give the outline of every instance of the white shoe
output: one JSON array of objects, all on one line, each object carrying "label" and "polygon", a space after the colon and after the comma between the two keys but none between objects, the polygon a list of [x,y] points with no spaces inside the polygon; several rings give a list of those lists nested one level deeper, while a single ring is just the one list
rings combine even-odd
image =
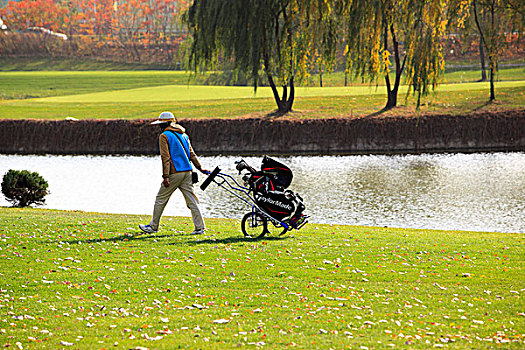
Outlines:
[{"label": "white shoe", "polygon": [[192,235],[197,235],[204,234],[205,232],[205,230],[203,229],[198,229],[194,230],[191,234]]},{"label": "white shoe", "polygon": [[139,224],[139,227],[143,232],[148,233],[156,233],[157,231],[158,230],[154,230],[150,225],[147,225]]}]

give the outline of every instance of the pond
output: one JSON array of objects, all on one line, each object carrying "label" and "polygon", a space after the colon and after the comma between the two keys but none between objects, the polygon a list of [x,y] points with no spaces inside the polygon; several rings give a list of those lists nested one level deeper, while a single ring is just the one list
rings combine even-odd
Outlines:
[{"label": "pond", "polygon": [[[275,157],[289,166],[294,172],[294,179],[290,188],[304,198],[310,222],[395,227],[525,233],[525,152],[509,153],[390,155]],[[60,156],[0,155],[0,176],[12,169],[36,171],[49,182],[51,192],[46,198],[45,208],[133,214],[151,214],[156,193],[161,182],[160,157],[134,156]],[[198,186],[196,190],[205,217],[241,218],[249,207],[212,183],[203,193]],[[234,162],[242,157],[228,156],[200,157],[202,165],[211,170],[218,165],[223,171],[238,178]],[[177,191],[164,211],[166,215],[190,216],[181,194]],[[256,168],[260,166],[261,157],[243,157],[247,162]],[[1,195],[0,206],[9,206],[8,202]],[[205,175],[200,175],[201,183]]]}]

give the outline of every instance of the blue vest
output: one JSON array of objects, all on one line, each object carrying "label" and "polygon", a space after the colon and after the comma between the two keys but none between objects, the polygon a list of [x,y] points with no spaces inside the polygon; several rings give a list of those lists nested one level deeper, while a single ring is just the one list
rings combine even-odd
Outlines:
[{"label": "blue vest", "polygon": [[[162,133],[167,137],[171,159],[176,171],[191,171],[192,167],[188,158],[190,153],[189,150],[189,137],[185,134],[180,134],[175,132],[177,136],[174,135],[174,132],[168,131]],[[181,142],[179,142],[179,138],[184,146],[184,149],[181,145]]]}]

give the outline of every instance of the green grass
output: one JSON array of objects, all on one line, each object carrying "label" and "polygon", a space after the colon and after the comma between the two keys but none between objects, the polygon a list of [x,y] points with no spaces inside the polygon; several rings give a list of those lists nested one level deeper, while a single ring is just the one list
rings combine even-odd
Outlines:
[{"label": "green grass", "polygon": [[[0,118],[17,119],[33,118],[50,119],[62,119],[68,117],[83,119],[128,119],[153,118],[162,110],[173,110],[182,118],[232,118],[250,116],[264,116],[276,109],[269,87],[260,87],[255,95],[252,87],[215,86],[189,85],[204,81],[205,76],[193,76],[185,72],[161,71],[100,71],[78,72],[38,72],[2,72],[0,76]],[[523,79],[499,81],[496,85],[497,102],[487,106],[489,83],[441,84],[437,91],[424,98],[419,113],[436,113],[459,114],[483,111],[516,109],[525,107],[525,76],[522,69],[513,70],[514,76]],[[386,103],[385,87],[356,84],[349,87],[336,86],[328,87],[297,87],[293,118],[319,118],[365,116],[379,111]],[[402,86],[398,99],[400,106],[389,114],[415,114],[415,98],[405,99],[406,86]],[[453,81],[461,75],[469,72],[455,72],[448,76]]]},{"label": "green grass", "polygon": [[238,220],[207,219],[207,236],[190,236],[190,218],[165,217],[160,233],[153,235],[138,235],[136,225],[150,218],[135,216],[29,209],[0,208],[0,344],[4,346],[45,349],[68,348],[105,348],[130,349],[138,346],[157,349],[190,348],[229,348],[259,344],[269,348],[384,348],[389,346],[428,349],[437,346],[451,348],[523,348],[525,321],[525,260],[523,235],[513,234],[439,231],[307,224],[304,229],[282,239],[246,240],[241,237]]},{"label": "green grass", "polygon": [[97,92],[107,92],[115,90],[120,90],[167,85],[185,85],[192,81],[190,73],[175,71],[111,71],[67,72],[57,71],[47,72],[43,71],[31,72],[18,72],[0,72],[0,100],[21,99],[29,99],[53,96],[63,96],[75,94],[83,94]]},{"label": "green grass", "polygon": [[[108,103],[113,102],[126,103],[139,101],[143,102],[156,102],[167,101],[171,102],[188,101],[213,100],[257,98],[270,98],[274,95],[269,87],[259,87],[256,92],[250,87],[220,86],[169,85],[163,86],[94,93],[43,98],[34,100],[34,102],[53,103]],[[385,89],[366,86],[359,86],[355,87],[299,87],[294,90],[298,97],[356,96],[367,95],[385,95]],[[487,88],[487,83],[467,83],[463,84],[443,84],[438,91],[445,93],[454,93],[464,91],[483,90]],[[525,80],[523,81],[509,81],[497,83],[499,88],[525,88]],[[400,95],[406,94],[407,86],[400,86]]]},{"label": "green grass", "polygon": [[103,71],[126,70],[168,70],[168,65],[154,64],[128,63],[88,58],[73,58],[67,59],[63,58],[27,57],[0,57],[0,72],[15,71],[92,71],[99,70]]},{"label": "green grass", "polygon": [[[12,71],[0,72],[0,100],[23,99],[31,99],[43,97],[63,96],[101,92],[110,92],[116,90],[136,89],[169,85],[177,85],[186,86],[192,84],[201,85],[207,79],[205,75],[179,71]],[[444,83],[472,83],[478,80],[477,73],[472,71],[463,71],[446,74]],[[329,91],[333,90],[340,91],[344,88],[344,76],[341,72],[324,75],[324,90]],[[525,80],[525,68],[503,69],[498,77],[501,82]],[[354,79],[349,89],[362,91],[364,93],[375,90],[375,84],[361,83],[359,79]],[[253,95],[253,87],[243,87],[247,92],[242,95]],[[384,80],[379,80],[379,91],[384,94]],[[317,84],[312,83],[310,88],[317,89]],[[272,96],[267,92],[265,96]],[[266,87],[259,90],[268,90]]]},{"label": "green grass", "polygon": [[[103,94],[98,93],[81,97],[69,96],[41,99],[0,101],[0,118],[19,119],[33,118],[46,119],[62,119],[68,117],[74,117],[80,119],[140,119],[155,118],[161,110],[172,110],[180,119],[195,118],[233,118],[245,116],[263,116],[275,109],[275,103],[271,97],[248,98],[254,91],[245,87],[213,87],[163,86],[165,87],[120,91]],[[497,103],[487,104],[488,93],[486,84],[464,84],[444,85],[435,93],[423,98],[420,113],[434,113],[463,114],[475,111],[490,111],[523,108],[525,104],[525,82],[505,82],[497,86]],[[376,112],[382,108],[386,102],[386,97],[381,88],[370,90],[370,94],[358,95],[360,89],[369,89],[356,87],[354,91],[348,88],[307,88],[303,91],[311,96],[297,95],[294,105],[295,112],[290,115],[296,118],[320,118],[364,116]],[[416,115],[414,97],[405,102],[405,96],[402,92],[399,97],[400,106],[388,114]],[[199,91],[201,100],[196,100],[197,94],[191,96],[191,91]],[[265,91],[259,88],[257,96],[261,96]],[[118,96],[120,101],[111,103]],[[232,91],[238,95],[227,95]],[[470,85],[471,89],[463,89]]]},{"label": "green grass", "polygon": [[[480,70],[456,70],[445,73],[442,83],[471,83],[480,81],[481,75]],[[525,80],[525,67],[520,67],[518,68],[504,68],[500,69],[496,77],[498,81],[502,81]],[[344,72],[334,72],[334,73],[323,74],[323,86],[344,86]],[[357,78],[352,75],[348,75],[348,83],[354,85],[369,85],[369,82],[363,82],[361,78]],[[318,74],[313,74],[308,80],[308,86],[319,86],[320,83]],[[385,85],[384,79],[380,78],[377,82],[381,87]],[[396,76],[392,73],[390,77],[392,82],[393,82]]]}]

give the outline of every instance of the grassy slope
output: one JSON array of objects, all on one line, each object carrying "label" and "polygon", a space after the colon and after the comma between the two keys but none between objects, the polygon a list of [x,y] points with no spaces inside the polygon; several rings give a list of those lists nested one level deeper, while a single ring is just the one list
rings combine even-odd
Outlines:
[{"label": "grassy slope", "polygon": [[165,65],[132,63],[125,63],[87,58],[73,58],[67,59],[63,58],[27,57],[0,57],[0,71],[6,72],[13,71],[93,71],[97,70],[104,71],[135,70],[165,70],[169,68]]},{"label": "grassy slope", "polygon": [[191,81],[191,76],[185,72],[163,71],[108,71],[70,72],[54,71],[50,72],[42,71],[34,72],[0,72],[0,98],[7,99],[28,99],[52,96],[64,96],[68,95],[131,89],[135,88],[177,84],[184,85]]},{"label": "grassy slope", "polygon": [[[186,72],[172,71],[48,71],[16,71],[12,72],[0,72],[0,99],[23,99],[101,92],[168,85],[183,85],[194,84],[203,80],[201,75],[196,76]],[[476,82],[478,78],[476,71],[464,71],[445,74],[444,83],[459,83]],[[499,80],[503,81],[516,80],[525,80],[525,68],[503,69],[499,75]],[[344,78],[342,73],[335,73],[324,76],[324,87],[343,86]],[[357,80],[352,82],[353,86],[362,86],[366,89],[370,84],[362,84]],[[383,86],[383,81],[379,80],[379,86]]]},{"label": "grassy slope", "polygon": [[294,344],[301,348],[384,347],[388,344],[413,348],[429,348],[436,345],[457,348],[490,348],[501,342],[505,348],[523,348],[525,322],[524,241],[522,235],[510,234],[414,230],[310,224],[291,237],[253,241],[241,238],[237,220],[207,219],[209,234],[197,237],[189,235],[189,218],[165,217],[163,230],[155,235],[138,235],[136,225],[149,219],[145,217],[45,210],[0,208],[0,275],[1,345],[21,343],[24,348],[58,348],[70,344],[82,348],[133,348],[139,346],[158,349],[185,348],[231,348],[238,345],[263,343],[273,348],[284,348]]},{"label": "grassy slope", "polygon": [[[272,98],[272,90],[268,87],[260,87],[255,94],[253,88],[249,87],[215,86],[175,85],[131,89],[107,92],[42,98],[33,101],[39,103],[109,103],[113,102],[126,103],[139,101],[144,102],[170,102],[236,99],[257,98]],[[296,88],[297,97],[359,96],[366,95],[385,95],[384,89],[361,86],[355,87],[300,87]],[[486,83],[466,83],[464,84],[445,84],[440,86],[440,92],[454,93],[464,91],[484,90],[488,87]],[[525,81],[505,81],[498,84],[498,88],[525,88]],[[403,85],[400,89],[400,95],[406,94],[407,87]]]},{"label": "grassy slope", "polygon": [[[175,110],[181,118],[230,118],[248,115],[262,116],[276,108],[268,88],[259,88],[255,99],[252,87],[188,86],[202,80],[202,76],[192,76],[184,72],[162,71],[112,71],[52,72],[35,71],[31,72],[0,72],[0,118],[36,118],[61,119],[66,117],[111,119],[118,118],[150,118],[156,116],[159,110]],[[438,91],[423,99],[422,113],[447,113],[454,114],[521,108],[525,105],[524,68],[502,69],[496,92],[498,100],[496,104],[486,105],[489,83],[441,84]],[[383,86],[374,87],[355,83],[350,87],[298,88],[293,116],[300,118],[315,118],[361,116],[376,112],[382,108],[386,99]],[[405,93],[401,92],[399,98],[400,107],[389,114],[415,115],[414,98],[405,101]],[[477,71],[448,73],[445,78],[446,82],[469,81],[477,80]],[[332,79],[331,85],[339,85],[338,81],[344,78],[341,72],[325,76],[325,82]],[[45,100],[38,97],[51,97]]]},{"label": "grassy slope", "polygon": [[[64,102],[56,103],[57,99],[21,100],[0,102],[0,118],[21,119],[29,118],[60,119],[71,117],[82,119],[128,119],[155,118],[160,110],[172,110],[180,119],[193,118],[232,118],[249,115],[262,116],[276,108],[272,98],[241,98],[233,99],[226,95],[222,95],[223,99],[197,100],[183,100],[184,96],[174,94],[171,101],[147,101],[148,98],[155,99],[159,96],[153,93],[159,90],[152,88],[149,95],[141,95],[134,91],[121,91],[122,96],[128,94],[124,102]],[[441,90],[422,99],[421,113],[439,113],[458,114],[471,113],[475,111],[494,111],[521,108],[525,105],[525,87],[522,82],[516,82],[517,87],[497,88],[497,103],[487,105],[488,92],[484,90],[447,90],[444,85]],[[301,118],[319,118],[361,116],[377,112],[385,105],[385,96],[378,91],[370,94],[348,96],[342,95],[326,96],[296,97],[292,117]],[[399,96],[400,106],[388,114],[416,115],[415,104],[412,98],[405,104],[404,95]],[[205,94],[205,90],[210,91],[210,97],[217,97],[219,90],[230,88],[208,87],[197,87]],[[171,91],[186,91],[188,87],[166,87],[164,92]],[[252,93],[248,88],[243,88],[245,97]],[[467,86],[463,84],[450,87],[452,88]],[[79,99],[73,96],[64,99]],[[113,96],[118,93],[107,93]]]},{"label": "grassy slope", "polygon": [[[249,87],[190,86],[204,79],[201,75],[196,77],[184,72],[164,71],[108,71],[54,72],[33,71],[29,72],[0,72],[0,118],[22,119],[27,118],[62,119],[67,117],[104,119],[137,118],[154,118],[160,110],[173,110],[182,118],[231,118],[243,116],[263,116],[275,109],[275,104],[268,88],[259,88],[255,99],[253,89]],[[487,105],[488,83],[441,84],[436,93],[432,93],[423,99],[420,113],[435,113],[462,114],[477,111],[496,111],[525,107],[525,68],[502,69],[496,89],[497,103]],[[320,88],[316,87],[298,88],[292,116],[299,118],[317,118],[362,116],[378,112],[386,102],[385,88],[353,83],[351,87],[336,86]],[[399,96],[399,107],[387,114],[415,115],[415,98],[406,100],[403,86]],[[473,71],[448,73],[445,78],[446,82],[475,81],[478,73]],[[332,80],[328,85],[339,85],[344,77],[340,72],[325,76],[325,82]]]},{"label": "grassy slope", "polygon": [[[481,77],[480,70],[461,70],[459,71],[455,71],[447,72],[443,78],[443,83],[464,83],[477,82]],[[525,77],[525,67],[520,67],[518,68],[501,68],[497,76],[497,80],[503,81],[514,80],[523,80]],[[334,73],[323,75],[323,86],[344,86],[344,72],[336,72]],[[363,83],[361,78],[357,78],[349,75],[348,82],[353,85],[359,84],[364,85],[368,85],[368,83]],[[313,75],[308,82],[310,86],[319,86],[319,75]],[[380,78],[377,82],[381,87],[385,85],[384,79]],[[394,82],[395,76],[392,72],[390,79]]]}]

